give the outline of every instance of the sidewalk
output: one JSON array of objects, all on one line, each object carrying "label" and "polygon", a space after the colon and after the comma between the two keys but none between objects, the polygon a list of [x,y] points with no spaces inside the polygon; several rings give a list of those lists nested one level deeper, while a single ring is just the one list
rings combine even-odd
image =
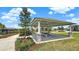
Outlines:
[{"label": "sidewalk", "polygon": [[15,44],[16,38],[20,35],[16,34],[18,35],[14,35],[7,38],[0,39],[0,51],[14,51],[15,49]]}]

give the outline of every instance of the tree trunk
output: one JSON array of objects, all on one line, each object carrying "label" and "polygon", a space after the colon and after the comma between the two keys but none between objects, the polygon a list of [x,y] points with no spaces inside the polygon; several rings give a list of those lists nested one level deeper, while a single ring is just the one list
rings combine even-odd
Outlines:
[{"label": "tree trunk", "polygon": [[24,30],[25,31],[24,40],[26,38],[26,34],[27,30],[26,32],[26,26]]}]

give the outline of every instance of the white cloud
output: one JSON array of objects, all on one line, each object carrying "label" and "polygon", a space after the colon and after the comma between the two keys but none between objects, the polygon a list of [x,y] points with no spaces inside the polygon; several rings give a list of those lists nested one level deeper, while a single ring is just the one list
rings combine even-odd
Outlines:
[{"label": "white cloud", "polygon": [[[18,17],[20,13],[22,10],[22,8],[15,8],[11,9],[8,13],[1,13],[4,15],[0,18],[4,19],[13,20],[17,20],[16,17]],[[28,11],[32,14],[36,14],[37,13],[33,10],[29,8],[28,7]]]},{"label": "white cloud", "polygon": [[16,17],[12,17],[12,19],[8,20],[9,23],[18,22]]},{"label": "white cloud", "polygon": [[79,18],[74,18],[70,19],[67,19],[66,21],[75,23],[79,24]]},{"label": "white cloud", "polygon": [[70,17],[74,17],[76,15],[72,13],[69,14],[65,16]]},{"label": "white cloud", "polygon": [[13,9],[9,11],[8,15],[14,16],[18,16],[22,10],[22,8],[13,8]]},{"label": "white cloud", "polygon": [[[14,28],[19,26],[15,24],[19,23],[18,22],[18,17],[20,13],[22,10],[22,8],[12,8],[9,12],[5,13],[3,11],[1,19],[6,20],[4,21],[12,25],[8,26],[9,27],[11,28],[12,26]],[[28,11],[33,15],[34,14],[35,16],[36,12],[35,11],[29,8],[28,7]]]},{"label": "white cloud", "polygon": [[3,16],[0,18],[5,19],[6,19],[10,20],[15,21],[17,20],[17,16],[19,16],[19,15],[22,10],[21,8],[15,8],[11,9],[8,13],[3,13]]},{"label": "white cloud", "polygon": [[10,17],[6,15],[5,15],[0,18],[2,19],[10,19]]},{"label": "white cloud", "polygon": [[[19,28],[18,24],[12,24],[14,25],[9,25],[9,28]],[[7,27],[8,29],[8,26]]]},{"label": "white cloud", "polygon": [[30,13],[35,15],[37,13],[35,11],[29,8],[28,9],[28,10]]},{"label": "white cloud", "polygon": [[73,17],[76,16],[72,13],[68,15],[71,17]]},{"label": "white cloud", "polygon": [[22,10],[21,8],[13,8],[8,12],[6,13],[2,13],[3,17],[2,15],[1,19],[5,20],[6,23],[11,24],[9,25],[6,24],[7,27],[12,28],[17,28],[18,27],[17,23],[18,23],[17,19],[18,21],[18,17],[20,13]]},{"label": "white cloud", "polygon": [[51,11],[50,10],[48,14],[51,15],[54,13]]},{"label": "white cloud", "polygon": [[9,20],[6,22],[11,23],[13,22]]},{"label": "white cloud", "polygon": [[67,12],[75,8],[76,7],[52,7],[48,9],[55,11],[57,13],[65,14]]},{"label": "white cloud", "polygon": [[[3,13],[3,16],[0,18],[4,19],[13,20],[14,19],[15,21],[16,17],[18,17],[20,13],[22,10],[22,8],[15,8],[11,9],[8,13]],[[28,7],[28,11],[32,14],[36,14],[37,13],[33,10],[29,8]]]}]

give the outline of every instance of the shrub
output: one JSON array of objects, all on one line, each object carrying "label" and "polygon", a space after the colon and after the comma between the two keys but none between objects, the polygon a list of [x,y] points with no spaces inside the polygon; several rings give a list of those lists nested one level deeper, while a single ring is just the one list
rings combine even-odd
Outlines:
[{"label": "shrub", "polygon": [[29,37],[26,39],[22,39],[18,38],[16,41],[15,48],[17,51],[25,51],[29,49],[34,43],[32,39]]},{"label": "shrub", "polygon": [[[28,36],[32,34],[30,31],[26,31],[26,36]],[[20,32],[20,36],[24,36],[25,34],[25,32]]]}]

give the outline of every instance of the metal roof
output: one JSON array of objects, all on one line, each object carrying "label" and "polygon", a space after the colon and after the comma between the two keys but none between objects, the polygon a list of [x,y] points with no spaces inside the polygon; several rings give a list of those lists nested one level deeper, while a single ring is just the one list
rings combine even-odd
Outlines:
[{"label": "metal roof", "polygon": [[70,22],[58,20],[54,19],[46,18],[34,18],[32,21],[32,25],[35,26],[37,26],[37,23],[40,22],[41,26],[57,26],[64,25],[68,25],[75,24]]}]

